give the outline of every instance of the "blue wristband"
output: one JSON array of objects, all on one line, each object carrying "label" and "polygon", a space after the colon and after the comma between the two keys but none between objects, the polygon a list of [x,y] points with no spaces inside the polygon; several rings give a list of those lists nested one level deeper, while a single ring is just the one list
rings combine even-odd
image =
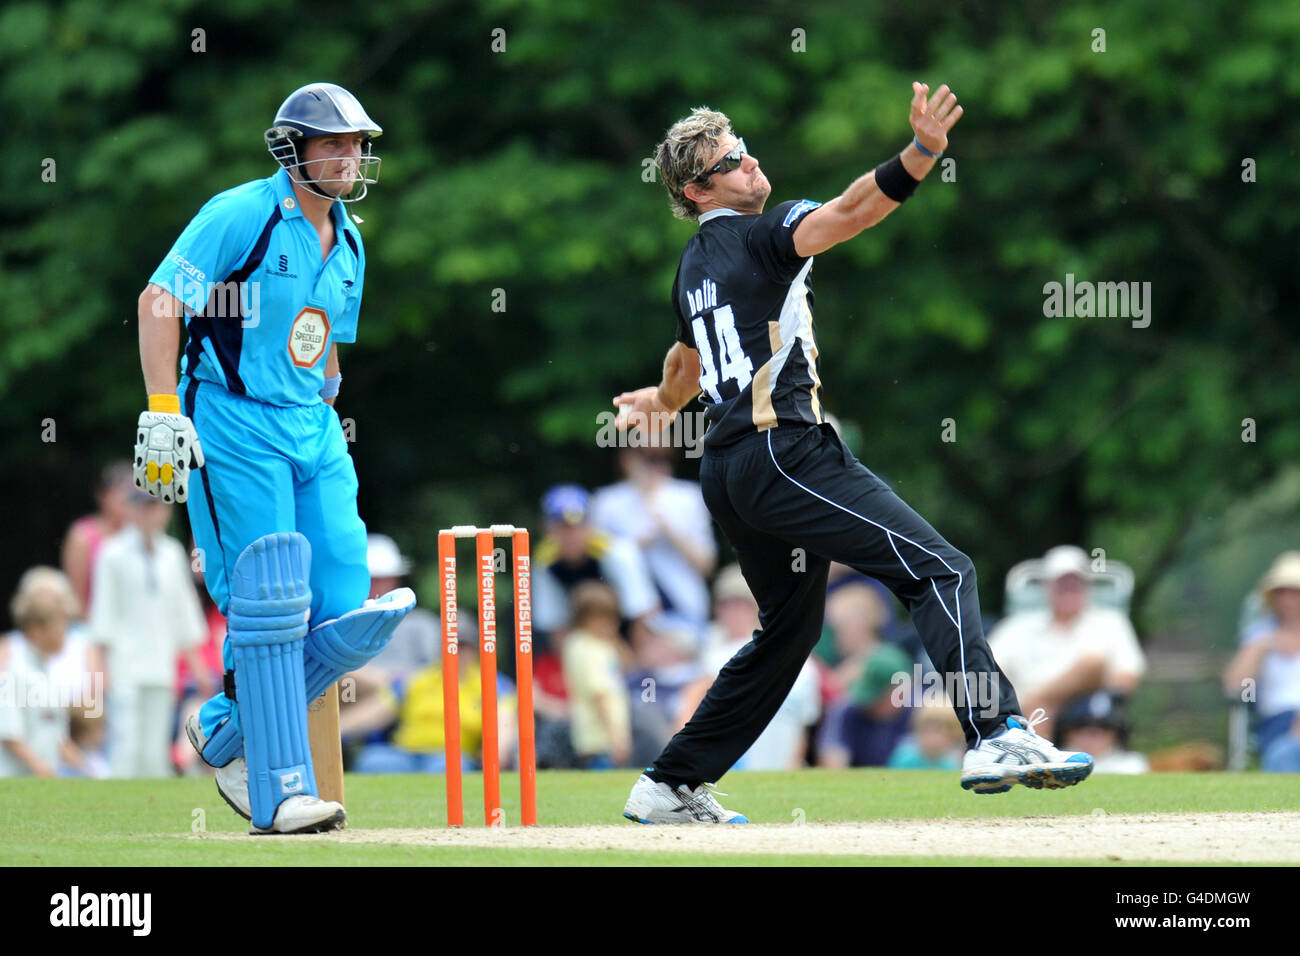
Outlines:
[{"label": "blue wristband", "polygon": [[937,158],[942,155],[942,150],[938,153],[933,153],[920,144],[918,139],[914,135],[914,143],[919,150],[928,157]]},{"label": "blue wristband", "polygon": [[325,378],[323,386],[319,391],[320,397],[325,400],[336,398],[340,390],[342,374]]}]

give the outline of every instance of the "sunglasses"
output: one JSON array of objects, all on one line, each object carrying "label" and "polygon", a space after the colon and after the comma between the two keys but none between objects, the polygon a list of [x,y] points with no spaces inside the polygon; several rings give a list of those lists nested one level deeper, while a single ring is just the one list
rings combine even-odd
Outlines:
[{"label": "sunglasses", "polygon": [[744,140],[740,137],[736,147],[722,157],[720,161],[712,166],[697,178],[696,182],[701,184],[707,182],[712,175],[719,172],[727,173],[732,171],[740,166],[744,157],[748,155]]}]

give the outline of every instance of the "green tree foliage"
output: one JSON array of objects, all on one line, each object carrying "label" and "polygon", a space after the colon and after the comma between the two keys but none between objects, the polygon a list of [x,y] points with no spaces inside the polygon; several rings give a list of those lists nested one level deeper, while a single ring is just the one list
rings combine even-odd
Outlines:
[{"label": "green tree foliage", "polygon": [[[588,0],[296,5],[282,0],[204,6],[185,0],[10,2],[0,12],[0,90],[7,126],[0,153],[11,187],[0,211],[0,421],[7,451],[0,477],[10,518],[3,581],[36,560],[52,560],[66,522],[88,507],[91,467],[126,453],[143,394],[136,350],[135,297],[179,230],[211,194],[273,171],[260,136],[286,92],[321,78],[350,86],[384,127],[382,182],[359,208],[370,264],[358,345],[344,348],[341,415],[354,418],[364,517],[427,560],[439,523],[535,519],[539,493],[560,478],[599,485],[614,475],[611,453],[593,446],[597,415],[617,390],[653,382],[675,327],[667,298],[679,250],[693,227],[671,219],[661,185],[643,180],[643,161],[671,121],[700,103],[728,112],[774,183],[773,199],[827,198],[906,143],[910,80],[952,84],[967,111],[952,137],[950,183],[937,170],[905,207],[869,233],[820,257],[814,273],[825,405],[859,434],[857,452],[982,567],[985,598],[996,609],[1000,576],[1012,562],[1066,539],[1133,563],[1145,588],[1157,582],[1194,524],[1265,483],[1300,452],[1294,324],[1300,135],[1286,105],[1300,93],[1300,6],[1265,2],[1186,4],[904,4],[615,5]],[[1115,318],[1046,317],[1043,286],[1066,278],[1151,283],[1150,327]],[[41,442],[43,419],[56,419],[58,441]],[[1256,422],[1257,441],[1241,441],[1244,418]],[[956,421],[956,442],[940,440],[946,418]],[[42,181],[44,160],[56,162],[55,182]]]}]

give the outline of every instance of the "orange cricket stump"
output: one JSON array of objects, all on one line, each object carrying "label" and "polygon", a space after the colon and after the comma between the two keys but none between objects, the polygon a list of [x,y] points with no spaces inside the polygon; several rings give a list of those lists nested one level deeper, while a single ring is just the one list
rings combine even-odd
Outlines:
[{"label": "orange cricket stump", "polygon": [[478,616],[480,636],[480,680],[482,707],[482,751],[485,825],[489,826],[501,824],[497,688],[497,661],[496,638],[497,623],[495,593],[494,539],[491,529],[480,529],[476,535],[476,571],[478,591]]},{"label": "orange cricket stump", "polygon": [[438,551],[442,631],[442,672],[444,719],[444,749],[446,761],[447,816],[448,826],[458,827],[463,825],[461,746],[459,695],[457,583],[455,549],[456,537],[452,532],[444,531],[439,534]]},{"label": "orange cricket stump", "polygon": [[480,637],[480,689],[482,697],[482,728],[485,824],[491,826],[505,823],[500,800],[500,762],[497,688],[498,616],[495,579],[495,538],[510,537],[513,555],[513,598],[518,706],[519,771],[521,794],[521,822],[526,826],[536,826],[536,772],[533,697],[531,575],[528,530],[508,525],[493,525],[487,528],[458,526],[440,531],[438,547],[443,629],[444,736],[446,741],[448,826],[463,826],[463,804],[460,743],[457,618],[456,541],[460,538],[475,538],[475,569]]},{"label": "orange cricket stump", "polygon": [[536,776],[532,663],[531,569],[530,564],[529,533],[524,529],[516,529],[513,535],[512,546],[514,566],[514,594],[513,605],[516,635],[516,674],[518,689],[518,738],[521,797],[521,821],[524,826],[536,826]]}]

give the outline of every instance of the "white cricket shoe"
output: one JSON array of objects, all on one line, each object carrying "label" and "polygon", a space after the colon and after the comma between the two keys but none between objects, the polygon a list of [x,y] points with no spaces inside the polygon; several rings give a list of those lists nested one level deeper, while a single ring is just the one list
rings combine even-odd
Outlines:
[{"label": "white cricket shoe", "polygon": [[1027,718],[1017,715],[1006,718],[1006,729],[991,738],[984,738],[979,745],[965,753],[961,775],[961,787],[976,793],[999,793],[1008,791],[1017,783],[1036,789],[1056,789],[1075,785],[1088,777],[1094,769],[1094,759],[1085,752],[1069,752],[1058,749],[1049,741],[1034,732],[1034,727],[1046,719],[1046,712],[1040,706]]},{"label": "white cricket shoe", "polygon": [[[245,758],[241,755],[223,767],[215,768],[215,779],[218,792],[223,799],[238,815],[251,822],[251,801],[248,789],[248,776]],[[191,744],[202,759],[203,749],[207,742],[197,715],[191,714],[185,722],[185,731]]]},{"label": "white cricket shoe", "polygon": [[342,827],[346,817],[345,810],[341,804],[306,795],[295,795],[282,801],[276,811],[271,828],[250,827],[249,835],[320,833]]},{"label": "white cricket shoe", "polygon": [[664,783],[653,781],[643,773],[633,787],[623,813],[627,819],[643,824],[676,824],[713,823],[740,824],[749,823],[749,819],[737,812],[725,809],[719,804],[708,784],[702,784],[692,791],[683,784],[674,790]]}]

